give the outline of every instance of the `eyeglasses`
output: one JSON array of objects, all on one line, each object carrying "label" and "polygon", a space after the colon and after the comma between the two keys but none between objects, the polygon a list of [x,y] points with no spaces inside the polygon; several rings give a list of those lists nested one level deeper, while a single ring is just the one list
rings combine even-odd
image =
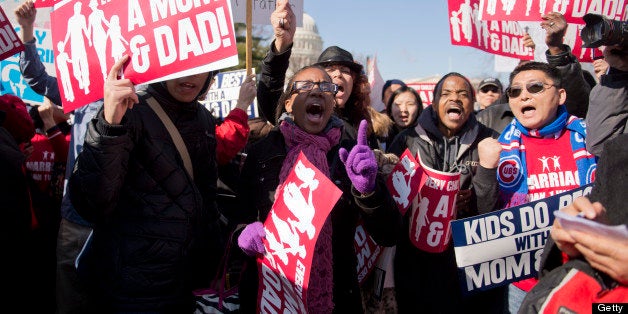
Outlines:
[{"label": "eyeglasses", "polygon": [[499,93],[499,88],[497,86],[493,86],[492,85],[488,86],[485,86],[480,89],[481,92],[484,93],[488,93],[490,91],[494,93]]},{"label": "eyeglasses", "polygon": [[[529,93],[533,94],[537,94],[542,92],[547,88],[555,86],[555,85],[545,83],[541,82],[531,82],[526,84],[526,89]],[[516,86],[512,86],[508,88],[507,88],[506,92],[508,96],[508,97],[513,98],[519,97],[522,91],[522,87]]]},{"label": "eyeglasses", "polygon": [[335,95],[338,91],[338,86],[333,83],[324,81],[320,82],[306,81],[295,81],[292,85],[291,93],[298,92],[302,92],[311,91],[315,88],[313,87],[317,85],[321,92],[327,93]]}]

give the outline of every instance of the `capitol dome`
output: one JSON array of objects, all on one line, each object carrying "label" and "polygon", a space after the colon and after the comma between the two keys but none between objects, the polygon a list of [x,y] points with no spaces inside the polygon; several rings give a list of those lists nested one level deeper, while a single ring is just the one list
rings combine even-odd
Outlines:
[{"label": "capitol dome", "polygon": [[286,76],[291,77],[295,72],[305,66],[315,63],[322,51],[323,43],[320,34],[319,36],[315,20],[311,16],[304,12],[303,15],[303,27],[297,27],[294,37],[293,46],[289,66]]}]

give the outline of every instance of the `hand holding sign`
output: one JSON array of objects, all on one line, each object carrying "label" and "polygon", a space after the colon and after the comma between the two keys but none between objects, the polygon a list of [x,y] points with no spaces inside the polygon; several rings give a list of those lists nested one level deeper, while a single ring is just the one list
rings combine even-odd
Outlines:
[{"label": "hand holding sign", "polygon": [[352,148],[349,154],[346,149],[340,147],[339,155],[341,160],[344,164],[348,175],[352,183],[356,190],[363,194],[367,194],[373,192],[378,168],[374,153],[367,144],[366,135],[368,124],[366,120],[362,120],[359,127],[358,133],[357,144]]},{"label": "hand holding sign", "polygon": [[138,96],[136,94],[134,84],[128,79],[118,79],[118,74],[121,73],[122,67],[128,60],[129,56],[125,55],[113,65],[104,84],[104,116],[106,121],[111,124],[120,124],[121,121],[127,109],[132,109],[134,104],[139,102]]},{"label": "hand holding sign", "polygon": [[256,86],[255,80],[255,76],[256,75],[252,74],[247,76],[240,86],[239,95],[237,102],[236,108],[242,109],[242,110],[246,111],[250,104],[252,103],[256,96],[257,91]]},{"label": "hand holding sign", "polygon": [[238,238],[238,245],[246,254],[250,256],[254,256],[258,254],[263,254],[265,250],[263,243],[263,239],[266,238],[266,233],[263,224],[260,222],[255,222],[246,226]]}]

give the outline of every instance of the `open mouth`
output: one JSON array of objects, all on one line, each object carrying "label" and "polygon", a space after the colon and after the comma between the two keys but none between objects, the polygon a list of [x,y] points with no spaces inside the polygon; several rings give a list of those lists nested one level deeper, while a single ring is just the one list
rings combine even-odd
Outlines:
[{"label": "open mouth", "polygon": [[315,103],[311,104],[306,105],[306,113],[309,120],[319,120],[322,118],[323,114],[323,106],[319,104]]},{"label": "open mouth", "polygon": [[196,88],[196,85],[195,84],[187,83],[183,82],[185,83],[180,83],[179,86],[186,89],[192,89]]},{"label": "open mouth", "polygon": [[451,120],[458,120],[462,118],[462,113],[463,113],[461,108],[456,106],[451,106],[453,107],[449,107],[446,112],[447,113],[447,117]]},{"label": "open mouth", "polygon": [[534,114],[536,110],[536,108],[532,106],[526,106],[522,108],[521,111],[524,117],[525,116],[530,116]]}]

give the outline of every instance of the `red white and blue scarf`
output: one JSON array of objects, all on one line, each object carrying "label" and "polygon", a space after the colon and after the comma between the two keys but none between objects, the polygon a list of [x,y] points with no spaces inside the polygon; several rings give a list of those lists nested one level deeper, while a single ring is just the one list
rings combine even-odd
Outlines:
[{"label": "red white and blue scarf", "polygon": [[528,130],[515,119],[505,128],[498,140],[502,147],[497,175],[500,191],[500,208],[509,207],[525,203],[528,192],[526,157],[526,150],[522,142],[522,136],[544,138],[561,136],[564,129],[569,132],[571,147],[578,171],[579,183],[582,186],[594,181],[597,158],[588,152],[585,145],[586,129],[584,120],[568,114],[564,106],[559,106],[556,119],[548,125],[540,129]]}]

